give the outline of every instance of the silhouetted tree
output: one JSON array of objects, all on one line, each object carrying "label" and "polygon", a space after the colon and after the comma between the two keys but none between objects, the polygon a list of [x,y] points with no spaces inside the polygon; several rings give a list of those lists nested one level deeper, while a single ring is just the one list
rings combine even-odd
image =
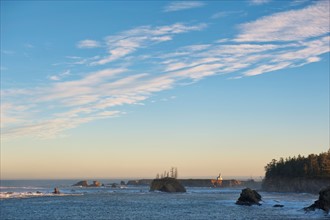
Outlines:
[{"label": "silhouetted tree", "polygon": [[285,159],[281,158],[277,161],[274,159],[269,163],[265,166],[266,175],[265,173],[265,180],[279,177],[299,177],[322,178],[330,178],[330,148],[329,151],[324,153],[320,153],[319,155],[311,154],[306,157],[299,155],[296,157],[291,158],[291,157]]}]

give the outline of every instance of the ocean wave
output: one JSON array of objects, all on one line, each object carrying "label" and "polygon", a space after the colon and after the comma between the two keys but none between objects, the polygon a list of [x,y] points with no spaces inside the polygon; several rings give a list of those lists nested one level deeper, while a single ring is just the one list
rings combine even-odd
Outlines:
[{"label": "ocean wave", "polygon": [[45,197],[45,196],[49,197],[54,196],[52,197],[67,196],[80,196],[84,194],[63,194],[65,193],[57,194],[50,193],[34,192],[0,192],[0,199],[4,199],[19,198],[23,198],[40,197]]},{"label": "ocean wave", "polygon": [[16,187],[10,186],[0,186],[0,190],[3,189],[44,189],[43,187],[29,186],[23,186],[25,187],[21,186],[20,187],[14,186]]}]

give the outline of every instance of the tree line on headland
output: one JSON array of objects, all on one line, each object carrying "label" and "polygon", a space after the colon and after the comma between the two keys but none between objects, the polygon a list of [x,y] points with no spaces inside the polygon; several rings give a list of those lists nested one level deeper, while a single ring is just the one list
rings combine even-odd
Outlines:
[{"label": "tree line on headland", "polygon": [[156,178],[156,179],[169,177],[177,179],[178,175],[178,169],[175,167],[171,167],[170,171],[166,171],[166,170],[162,173],[161,174],[157,173]]},{"label": "tree line on headland", "polygon": [[281,158],[278,161],[274,159],[269,163],[265,167],[265,178],[263,182],[263,189],[271,191],[302,191],[313,192],[319,190],[318,186],[319,187],[325,184],[330,185],[330,148],[327,152],[316,154],[311,154],[306,157],[299,155],[297,157]]}]

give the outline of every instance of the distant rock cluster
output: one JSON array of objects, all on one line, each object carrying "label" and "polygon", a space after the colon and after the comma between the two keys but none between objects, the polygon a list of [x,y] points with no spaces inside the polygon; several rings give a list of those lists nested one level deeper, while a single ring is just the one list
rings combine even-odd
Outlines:
[{"label": "distant rock cluster", "polygon": [[102,184],[101,182],[94,180],[92,184],[88,184],[88,181],[87,180],[83,180],[81,181],[80,181],[72,185],[72,186],[85,187],[102,187],[100,186],[109,187],[115,188],[119,187],[124,186],[126,185],[124,181],[121,181],[120,184],[116,183]]},{"label": "distant rock cluster", "polygon": [[84,180],[82,181],[80,181],[75,184],[71,185],[73,186],[86,187],[97,187],[104,186],[104,184],[102,184],[98,181],[96,181],[94,180],[92,184],[88,184],[88,181]]}]

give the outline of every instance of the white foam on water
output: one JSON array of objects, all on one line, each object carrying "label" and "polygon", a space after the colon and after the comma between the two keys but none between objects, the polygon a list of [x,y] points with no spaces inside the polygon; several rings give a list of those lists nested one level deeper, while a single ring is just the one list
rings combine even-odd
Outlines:
[{"label": "white foam on water", "polygon": [[56,197],[61,196],[79,196],[84,194],[62,194],[64,193],[58,194],[49,193],[35,192],[0,192],[0,199],[4,199],[19,198],[24,198],[39,197],[43,197],[48,196],[48,197],[52,196]]}]

